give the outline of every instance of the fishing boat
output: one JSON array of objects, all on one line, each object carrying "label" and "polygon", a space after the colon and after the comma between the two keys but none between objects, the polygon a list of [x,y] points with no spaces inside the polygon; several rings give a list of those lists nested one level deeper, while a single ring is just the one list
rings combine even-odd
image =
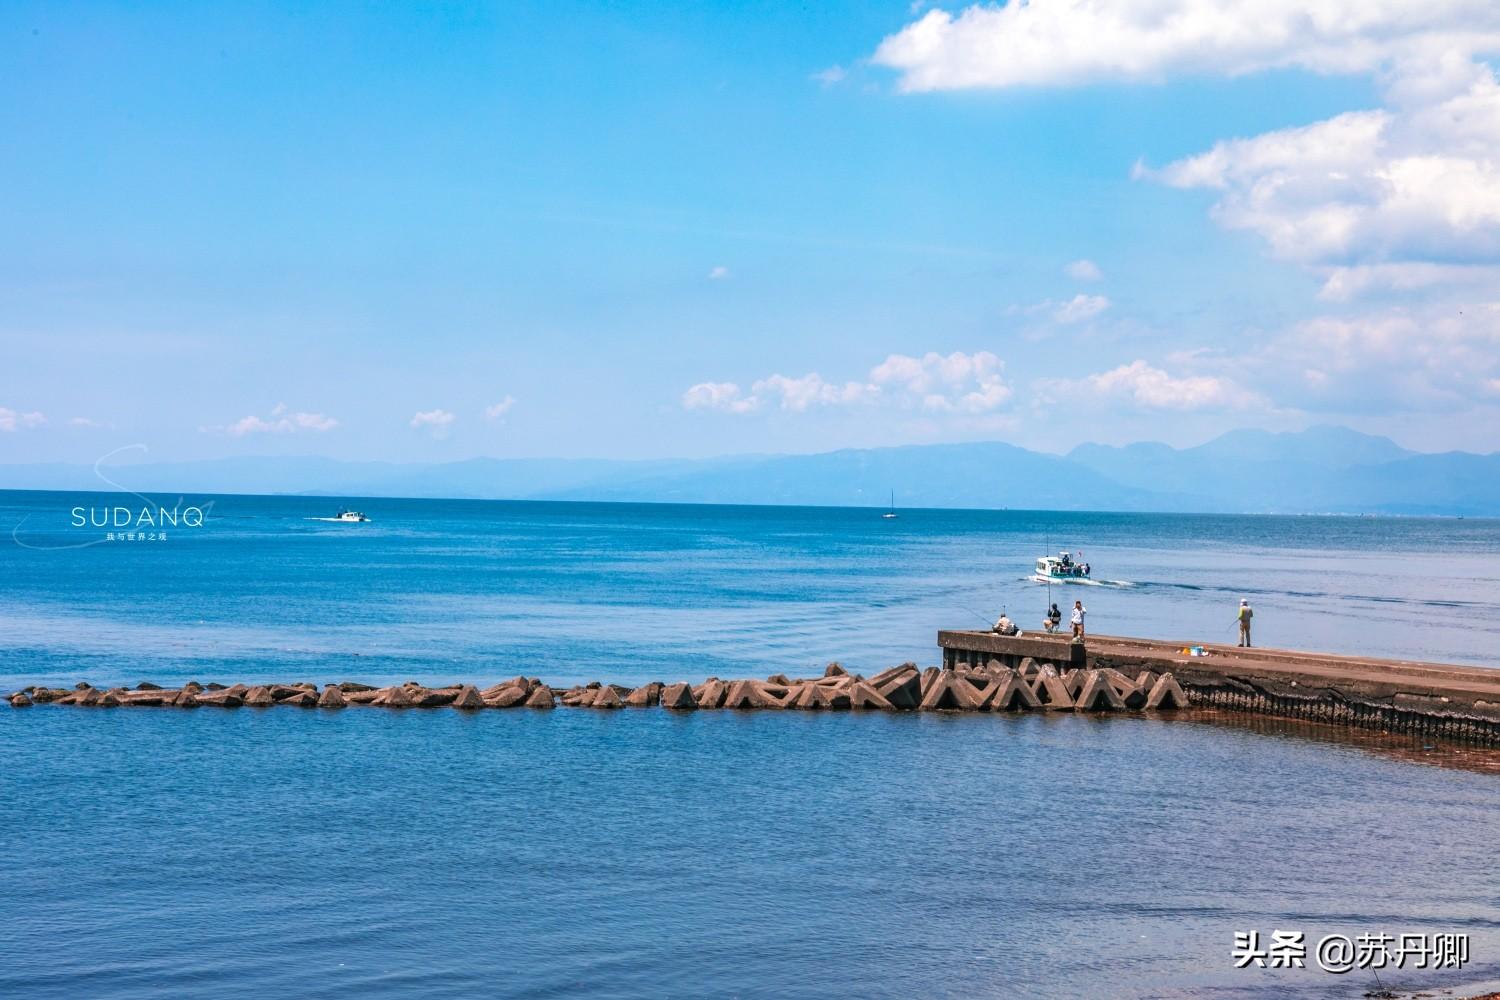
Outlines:
[{"label": "fishing boat", "polygon": [[1045,556],[1037,559],[1032,579],[1038,582],[1053,583],[1088,582],[1090,578],[1091,568],[1087,562],[1082,561],[1082,552],[1075,554],[1064,550],[1057,556]]},{"label": "fishing boat", "polygon": [[899,516],[894,507],[894,492],[892,489],[891,494],[890,506],[887,511],[880,516],[884,519],[895,519]]},{"label": "fishing boat", "polygon": [[363,512],[342,508],[338,512],[331,520],[339,522],[367,522],[370,520]]}]

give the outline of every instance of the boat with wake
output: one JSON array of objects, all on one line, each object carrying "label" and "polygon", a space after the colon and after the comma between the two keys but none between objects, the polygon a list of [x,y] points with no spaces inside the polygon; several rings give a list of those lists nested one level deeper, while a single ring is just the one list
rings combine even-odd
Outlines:
[{"label": "boat with wake", "polygon": [[1035,572],[1031,579],[1043,583],[1092,583],[1090,564],[1081,560],[1082,554],[1063,551],[1057,556],[1044,556],[1036,560]]},{"label": "boat with wake", "polygon": [[338,523],[358,523],[367,522],[371,519],[362,512],[341,507],[335,516],[329,517],[319,517],[307,518],[311,520]]}]

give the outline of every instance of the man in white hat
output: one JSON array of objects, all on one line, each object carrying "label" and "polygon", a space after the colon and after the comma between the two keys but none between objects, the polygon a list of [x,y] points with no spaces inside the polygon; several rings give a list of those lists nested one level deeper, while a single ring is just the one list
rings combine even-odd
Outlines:
[{"label": "man in white hat", "polygon": [[1239,631],[1239,647],[1251,647],[1251,621],[1253,617],[1253,611],[1246,599],[1241,599],[1238,611],[1237,620]]}]

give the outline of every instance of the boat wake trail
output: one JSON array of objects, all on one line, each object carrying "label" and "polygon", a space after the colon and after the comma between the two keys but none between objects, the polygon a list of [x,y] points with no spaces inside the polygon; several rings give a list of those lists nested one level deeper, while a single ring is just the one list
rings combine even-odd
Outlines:
[{"label": "boat wake trail", "polygon": [[1098,580],[1086,578],[1053,578],[1049,581],[1046,577],[1038,575],[1022,577],[1022,582],[1030,582],[1043,584],[1050,583],[1060,585],[1101,587],[1113,589],[1124,589],[1133,588],[1138,585],[1132,581],[1120,580]]},{"label": "boat wake trail", "polygon": [[[1248,592],[1262,598],[1286,598],[1304,600],[1328,600],[1346,604],[1355,603],[1380,605],[1384,604],[1419,607],[1471,609],[1488,611],[1494,607],[1492,602],[1451,599],[1374,595],[1314,590],[1258,587]],[[1247,593],[1244,588],[1233,586],[1156,581],[1146,581],[1131,585],[1149,591],[1180,591],[1237,596]]]}]

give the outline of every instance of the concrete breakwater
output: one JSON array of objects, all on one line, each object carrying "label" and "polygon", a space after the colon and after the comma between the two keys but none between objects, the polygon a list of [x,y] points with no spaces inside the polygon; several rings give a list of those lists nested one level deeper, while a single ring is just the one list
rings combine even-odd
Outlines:
[{"label": "concrete breakwater", "polygon": [[466,683],[434,688],[411,683],[380,688],[350,681],[318,687],[312,683],[244,685],[189,683],[173,690],[146,683],[133,688],[98,689],[82,682],[72,689],[30,686],[8,696],[10,705],[20,709],[37,703],[101,708],[132,707],[222,708],[286,706],[333,709],[363,706],[402,709],[449,707],[464,710],[572,707],[603,709],[654,707],[685,711],[709,709],[938,711],[1071,711],[1104,712],[1185,707],[1189,699],[1171,675],[1144,670],[1131,677],[1115,669],[1062,670],[1028,659],[1011,668],[996,661],[952,670],[903,664],[867,678],[830,663],[821,677],[793,679],[779,673],[763,680],[710,678],[700,684],[652,682],[634,687],[596,682],[559,691],[537,679],[520,676],[482,689]]},{"label": "concrete breakwater", "polygon": [[15,708],[47,703],[83,707],[297,707],[335,709],[366,706],[397,709],[450,707],[462,710],[553,707],[800,710],[1121,712],[1198,706],[1385,732],[1437,737],[1489,746],[1500,745],[1500,670],[1287,651],[1199,645],[1195,656],[1179,644],[1108,636],[1077,643],[1059,635],[1000,636],[991,632],[940,631],[943,666],[922,669],[909,662],[866,678],[831,663],[821,676],[795,679],[779,673],[763,679],[708,679],[699,684],[654,682],[632,687],[598,681],[557,690],[539,679],[521,676],[482,688],[468,683],[433,687],[411,683],[382,687],[347,681],[336,684],[187,684],[168,690],[153,684],[103,689],[82,682],[72,689],[30,686],[7,697]]},{"label": "concrete breakwater", "polygon": [[1210,644],[1173,643],[1124,637],[1096,636],[1078,644],[1066,636],[1042,634],[1008,637],[988,632],[945,631],[938,633],[946,669],[963,670],[978,663],[1012,665],[1025,661],[1050,665],[1056,670],[1171,673],[1192,704],[1229,711],[1276,716],[1391,733],[1407,733],[1488,745],[1500,745],[1500,669]]}]

